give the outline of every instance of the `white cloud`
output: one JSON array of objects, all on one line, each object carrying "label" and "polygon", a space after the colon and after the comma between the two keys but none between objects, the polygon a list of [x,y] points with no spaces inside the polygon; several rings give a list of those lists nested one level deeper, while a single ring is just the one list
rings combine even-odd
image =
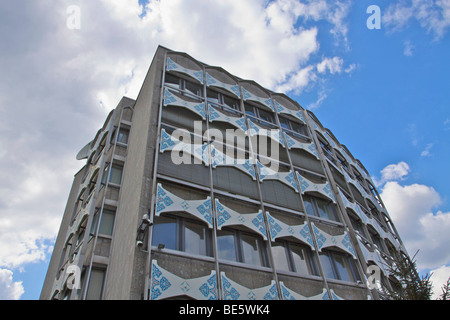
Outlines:
[{"label": "white cloud", "polygon": [[428,143],[430,144],[427,144],[425,148],[421,153],[421,157],[428,157],[432,155],[430,151],[433,146],[433,143]]},{"label": "white cloud", "polygon": [[450,253],[447,246],[450,242],[450,233],[448,233],[450,226],[450,212],[435,211],[442,203],[442,199],[439,193],[432,187],[420,184],[402,185],[396,180],[404,178],[410,171],[409,167],[404,161],[397,164],[388,166],[381,171],[382,179],[387,182],[382,186],[380,195],[402,239],[409,254],[412,255],[419,251],[417,258],[418,269],[428,269],[450,263]]},{"label": "white cloud", "polygon": [[9,270],[0,268],[0,300],[17,300],[21,297],[24,292],[24,288],[23,287],[22,282],[13,282],[13,272]]},{"label": "white cloud", "polygon": [[402,161],[396,164],[391,164],[382,169],[380,173],[381,173],[381,178],[379,181],[375,178],[373,179],[375,184],[378,186],[380,186],[387,182],[387,181],[391,181],[400,180],[407,176],[410,171],[410,167],[409,166],[406,162]]},{"label": "white cloud", "polygon": [[[179,0],[151,1],[143,9],[136,0],[58,1],[42,0],[28,3],[25,11],[17,2],[0,2],[2,16],[0,36],[8,45],[1,50],[0,68],[7,77],[0,78],[0,144],[0,266],[13,272],[26,264],[45,260],[57,232],[74,175],[83,164],[75,160],[76,153],[93,137],[108,113],[124,95],[136,98],[154,53],[158,45],[185,52],[208,64],[219,65],[240,77],[254,80],[264,86],[284,92],[292,90],[300,91],[316,83],[319,76],[336,75],[346,71],[342,57],[334,56],[323,74],[317,71],[317,62],[313,61],[320,53],[319,32],[331,32],[336,40],[336,45],[346,46],[347,29],[346,20],[351,1],[308,1],[280,0],[268,2],[264,0],[220,0],[216,1],[198,0],[183,1]],[[79,31],[67,29],[67,7],[74,4],[80,6],[81,22]]]},{"label": "white cloud", "polygon": [[322,60],[318,65],[317,63],[317,71],[320,73],[324,73],[327,71],[331,73],[331,74],[338,73],[342,73],[343,63],[344,62],[342,58],[336,56],[332,58],[326,58]]},{"label": "white cloud", "polygon": [[430,271],[431,277],[430,279],[433,285],[433,292],[432,299],[437,300],[435,299],[440,299],[440,297],[442,293],[442,288],[447,282],[447,281],[450,277],[450,266],[446,266],[444,265]]},{"label": "white cloud", "polygon": [[444,130],[449,130],[450,128],[450,118],[445,118],[447,119],[443,122],[444,128]]},{"label": "white cloud", "polygon": [[411,57],[413,54],[414,47],[411,42],[410,40],[406,40],[405,42],[404,40],[404,49],[403,54],[408,57]]},{"label": "white cloud", "polygon": [[383,24],[392,30],[397,31],[406,28],[410,20],[415,19],[428,33],[432,33],[435,39],[441,39],[447,31],[450,26],[450,0],[413,0],[407,1],[403,0],[389,5],[383,16]]}]

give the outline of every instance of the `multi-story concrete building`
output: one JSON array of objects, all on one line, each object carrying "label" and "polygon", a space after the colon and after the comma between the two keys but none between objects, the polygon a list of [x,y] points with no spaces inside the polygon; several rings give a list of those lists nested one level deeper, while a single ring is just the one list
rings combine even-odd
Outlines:
[{"label": "multi-story concrete building", "polygon": [[41,295],[43,299],[378,299],[379,295],[369,276],[373,273],[385,284],[395,283],[384,264],[393,253],[406,250],[365,168],[313,114],[285,95],[267,90],[253,81],[240,79],[221,68],[204,64],[185,54],[159,46],[136,101],[125,97],[110,114],[96,136],[76,156],[86,163],[75,176]]}]

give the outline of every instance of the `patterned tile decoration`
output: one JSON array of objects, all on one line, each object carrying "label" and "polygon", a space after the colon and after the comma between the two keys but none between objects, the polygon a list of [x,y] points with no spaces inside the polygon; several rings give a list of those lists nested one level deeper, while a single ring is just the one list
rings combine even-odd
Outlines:
[{"label": "patterned tile decoration", "polygon": [[307,222],[299,225],[288,225],[277,219],[271,216],[269,212],[265,212],[267,217],[269,225],[269,232],[271,240],[274,241],[278,238],[281,237],[291,236],[295,238],[309,246],[312,250],[316,250],[315,249],[312,237],[309,226],[308,226]]},{"label": "patterned tile decoration", "polygon": [[259,288],[251,289],[241,285],[227,277],[224,272],[221,272],[221,281],[223,296],[223,300],[278,300],[278,294],[275,282],[276,281],[272,280],[270,285]]},{"label": "patterned tile decoration", "polygon": [[248,118],[249,131],[251,136],[257,135],[261,135],[266,136],[270,138],[278,143],[284,147],[285,147],[284,138],[283,140],[282,134],[280,129],[267,129],[262,127],[256,123],[249,119]]},{"label": "patterned tile decoration", "polygon": [[337,247],[347,252],[352,255],[354,259],[358,259],[357,258],[355,251],[351,243],[348,233],[345,230],[343,234],[334,236],[329,234],[315,226],[314,222],[311,222],[312,227],[318,248],[319,252],[321,252],[323,248],[332,247]]},{"label": "patterned tile decoration", "polygon": [[103,159],[100,159],[104,157],[104,153],[103,153],[100,158],[95,165],[90,165],[89,168],[88,172],[85,177],[81,185],[80,185],[78,194],[77,198],[79,198],[86,188],[87,190],[87,188],[91,182],[91,181],[95,174],[100,168],[100,163],[104,162],[103,161]]},{"label": "patterned tile decoration", "polygon": [[344,148],[345,147],[342,147],[338,149],[340,152],[344,157],[348,164],[351,164],[356,165],[352,158],[347,152]]},{"label": "patterned tile decoration", "polygon": [[80,210],[77,214],[75,220],[72,225],[68,228],[65,240],[65,245],[69,241],[71,237],[77,233],[83,221],[89,216],[91,207],[92,207],[94,201],[93,200],[91,196],[90,202],[89,200],[85,207]]},{"label": "patterned tile decoration", "polygon": [[263,98],[253,94],[249,91],[245,89],[242,86],[243,99],[246,100],[255,101],[261,103],[261,104],[266,106],[269,108],[274,112],[275,112],[272,102],[272,100],[269,96],[269,98]]},{"label": "patterned tile decoration", "polygon": [[371,225],[377,232],[382,239],[387,239],[398,249],[400,248],[401,244],[397,241],[392,233],[383,229],[380,224],[375,218],[371,217],[372,218],[366,218],[366,223],[367,225]]},{"label": "patterned tile decoration", "polygon": [[243,132],[247,132],[247,128],[244,117],[237,117],[229,116],[223,113],[218,109],[215,108],[209,104],[208,105],[209,121],[211,122],[216,121],[227,122],[231,124],[237,128],[242,130]]},{"label": "patterned tile decoration", "polygon": [[[167,133],[164,128],[161,129],[160,150],[161,154],[166,151],[182,152],[190,155],[196,158],[199,162],[199,163],[203,162],[207,167],[209,163],[208,147],[206,143],[202,145],[196,144],[186,143],[177,139],[168,133]],[[189,156],[188,164],[192,163]]]},{"label": "patterned tile decoration", "polygon": [[215,146],[211,144],[211,149],[212,157],[211,159],[212,163],[212,167],[215,168],[218,166],[231,166],[236,168],[252,177],[252,179],[256,181],[256,177],[255,170],[253,162],[253,158],[249,157],[248,159],[231,157],[224,153]]},{"label": "patterned tile decoration", "polygon": [[373,192],[368,192],[370,193],[366,193],[366,198],[372,202],[377,209],[377,210],[381,212],[386,213],[386,211],[381,205],[376,198],[372,193]]},{"label": "patterned tile decoration", "polygon": [[114,123],[114,117],[110,117],[108,121],[108,124],[103,126],[101,133],[98,135],[94,145],[92,145],[92,141],[85,147],[90,149],[85,154],[89,160],[90,157],[91,159],[92,154],[96,152],[98,149],[103,139],[109,132],[113,127]]},{"label": "patterned tile decoration", "polygon": [[259,177],[260,181],[267,180],[277,180],[287,185],[293,189],[298,193],[298,189],[296,181],[292,169],[288,172],[283,172],[275,171],[270,168],[263,165],[257,160],[257,165],[259,172]]},{"label": "patterned tile decoration", "polygon": [[224,226],[235,225],[242,225],[259,234],[267,241],[267,233],[266,229],[262,210],[260,210],[256,213],[250,213],[242,214],[231,209],[222,204],[218,199],[215,199],[215,202],[217,214],[217,227],[220,231]]},{"label": "patterned tile decoration", "polygon": [[157,183],[156,204],[155,213],[157,217],[164,212],[180,212],[180,211],[188,213],[204,221],[208,224],[209,228],[213,228],[212,209],[211,199],[209,196],[204,200],[186,200],[179,197],[171,193],[163,188],[161,183]]},{"label": "patterned tile decoration", "polygon": [[300,188],[303,194],[306,192],[317,192],[323,195],[331,200],[335,203],[336,203],[335,198],[332,191],[331,192],[331,187],[329,183],[327,182],[321,184],[317,184],[304,177],[297,171],[296,170],[297,177],[300,183]]},{"label": "patterned tile decoration", "polygon": [[298,111],[289,109],[283,106],[275,100],[273,100],[278,114],[287,114],[291,115],[299,120],[303,123],[306,123],[303,114],[301,110]]},{"label": "patterned tile decoration", "polygon": [[345,175],[344,176],[348,183],[352,184],[360,193],[364,198],[369,198],[371,197],[366,191],[360,184],[359,182],[349,176],[349,174],[344,170],[341,172]]},{"label": "patterned tile decoration", "polygon": [[198,278],[186,279],[179,277],[159,266],[156,260],[152,260],[152,264],[151,279],[150,300],[156,300],[165,299],[178,296],[185,295],[197,300],[217,300],[218,298],[216,270],[212,270],[210,275]]},{"label": "patterned tile decoration", "polygon": [[339,188],[338,188],[340,196],[343,202],[345,207],[350,209],[357,214],[357,215],[361,220],[364,224],[368,224],[367,223],[368,218],[367,217],[362,210],[359,204],[358,203],[349,201],[347,198]]},{"label": "patterned tile decoration", "polygon": [[188,75],[199,81],[202,85],[203,83],[203,71],[199,70],[194,70],[186,68],[178,64],[168,57],[167,59],[166,70],[169,71],[175,71],[183,73]]},{"label": "patterned tile decoration", "polygon": [[376,264],[381,270],[384,274],[384,275],[388,277],[390,275],[389,271],[387,267],[388,266],[388,262],[384,259],[378,251],[379,250],[373,249],[375,250],[371,251],[362,243],[361,239],[358,238],[359,244],[359,246],[366,261],[367,262],[371,261],[372,262]]},{"label": "patterned tile decoration", "polygon": [[285,132],[283,132],[283,134],[286,140],[289,151],[291,149],[301,149],[306,151],[313,155],[319,160],[320,160],[317,150],[315,146],[314,142],[307,143],[301,142],[300,141],[296,139],[291,137],[290,135]]},{"label": "patterned tile decoration", "polygon": [[220,87],[235,95],[236,97],[240,98],[240,92],[239,85],[231,85],[220,81],[216,79],[207,72],[206,75],[206,80],[207,86],[213,86]]},{"label": "patterned tile decoration", "polygon": [[163,104],[165,107],[169,105],[179,106],[182,107],[186,108],[202,117],[202,119],[206,119],[206,113],[205,104],[204,102],[198,103],[200,102],[193,102],[184,100],[181,98],[172,93],[168,88],[165,88],[164,93],[164,100]]},{"label": "patterned tile decoration", "polygon": [[[280,285],[282,293],[283,299],[284,300],[330,300],[329,295],[326,289],[327,288],[323,288],[321,293],[318,294],[313,296],[305,296],[298,293],[290,289],[285,285],[283,281],[280,281]],[[332,289],[330,290],[333,296],[333,300],[344,300],[335,295],[334,293]]]},{"label": "patterned tile decoration", "polygon": [[327,131],[322,129],[315,121],[311,119],[312,124],[315,130],[319,132],[323,137],[332,147],[337,149],[340,150],[340,149],[334,141],[334,140]]}]

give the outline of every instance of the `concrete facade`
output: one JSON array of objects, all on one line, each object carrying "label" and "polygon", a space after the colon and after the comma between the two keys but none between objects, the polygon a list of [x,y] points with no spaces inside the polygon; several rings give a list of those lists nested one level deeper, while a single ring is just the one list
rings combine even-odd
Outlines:
[{"label": "concrete facade", "polygon": [[[76,157],[86,164],[75,176],[40,299],[146,299],[338,299],[361,300],[379,298],[377,290],[371,286],[370,267],[380,271],[378,280],[388,285],[395,282],[384,265],[395,252],[407,252],[365,168],[313,114],[285,95],[267,90],[255,82],[238,78],[219,67],[208,66],[184,53],[158,47],[140,92],[136,100],[124,97],[108,117],[96,136]],[[235,140],[225,140],[227,132],[236,134]]]}]

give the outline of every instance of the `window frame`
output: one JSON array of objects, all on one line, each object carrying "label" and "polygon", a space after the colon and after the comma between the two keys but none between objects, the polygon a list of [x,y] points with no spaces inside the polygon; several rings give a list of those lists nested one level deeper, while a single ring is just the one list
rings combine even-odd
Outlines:
[{"label": "window frame", "polygon": [[[172,250],[185,253],[190,255],[208,257],[213,257],[213,249],[212,232],[206,223],[187,217],[181,217],[177,215],[170,214],[168,215],[162,215],[159,217],[155,217],[152,229],[158,225],[158,218],[174,220],[175,226],[175,248],[163,248],[168,250]],[[205,253],[196,253],[192,251],[186,251],[186,241],[187,243],[186,234],[186,223],[190,224],[194,224],[203,228],[205,237],[204,244],[205,242]],[[151,244],[152,248],[156,248],[162,243],[156,243],[155,234],[155,229],[152,230],[152,237]]]},{"label": "window frame", "polygon": [[[222,262],[242,263],[248,265],[259,267],[268,268],[270,267],[270,263],[268,253],[268,248],[266,242],[261,236],[254,233],[236,229],[227,228],[223,228],[223,230],[217,230],[217,251],[218,259]],[[244,251],[243,242],[243,236],[248,236],[253,238],[257,240],[259,250],[258,252],[260,259],[260,264],[256,264],[246,261]],[[235,259],[231,260],[224,258],[220,256],[221,249],[219,244],[220,232],[226,233],[225,232],[232,234],[234,240],[235,252]]]},{"label": "window frame", "polygon": [[[214,105],[214,106],[219,107],[224,110],[228,112],[236,114],[238,112],[240,116],[242,112],[241,113],[240,101],[238,98],[234,98],[228,95],[216,90],[210,89],[212,88],[207,88],[206,98],[209,104],[210,103]],[[230,105],[225,100],[230,99],[234,101],[234,103]],[[217,94],[217,99],[213,97],[211,97],[210,93]]]},{"label": "window frame", "polygon": [[318,137],[319,143],[324,155],[327,159],[328,160],[334,164],[336,164],[337,160],[335,158],[333,151],[332,152],[333,148],[332,147],[327,140],[322,138],[319,135]]},{"label": "window frame", "polygon": [[[324,275],[327,279],[331,279],[348,282],[355,283],[362,280],[354,262],[352,258],[349,254],[334,250],[330,250],[324,249],[319,254],[319,258],[320,262]],[[341,273],[342,269],[338,267],[337,257],[342,258],[344,262],[346,272],[347,280]],[[326,269],[332,272],[332,277],[329,277],[329,273],[325,271],[325,267],[331,267]],[[325,264],[324,262],[325,258],[329,263]]]},{"label": "window frame", "polygon": [[[316,260],[312,251],[310,248],[303,244],[281,239],[277,239],[274,243],[280,245],[284,250],[286,262],[289,270],[281,269],[277,268],[277,260],[273,254],[275,267],[278,271],[286,271],[298,274],[304,276],[319,276],[318,268]],[[304,262],[307,266],[307,270],[297,270],[297,266],[294,259],[292,246],[296,246],[301,248],[303,253],[305,256]],[[273,243],[272,247],[273,249]]]},{"label": "window frame", "polygon": [[[123,176],[123,169],[124,169],[123,165],[120,165],[116,163],[112,163],[112,164],[109,169],[110,170],[108,178],[108,183],[115,185],[121,185]],[[115,178],[119,177],[119,182],[115,181],[113,181],[113,173]],[[118,176],[114,175],[117,174],[118,174]],[[115,172],[116,170],[117,172],[116,174]],[[118,173],[119,171],[120,173],[119,175]]]},{"label": "window frame", "polygon": [[[284,131],[288,131],[286,132],[296,136],[300,136],[300,138],[305,138],[309,139],[308,131],[306,125],[298,121],[295,121],[288,118],[284,116],[278,115],[279,122],[280,124],[280,128]],[[293,126],[293,124],[300,126],[302,132],[297,131]],[[283,120],[284,121],[288,122],[287,123],[283,123]],[[285,126],[281,125],[284,124]]]},{"label": "window frame", "polygon": [[[202,85],[195,82],[171,73],[170,72],[166,72],[165,74],[164,85],[170,88],[178,90],[181,94],[186,94],[199,98],[203,98],[203,87]],[[198,87],[197,89],[197,93],[188,89],[188,85],[193,85]],[[168,77],[167,76],[174,78],[173,80],[178,79],[178,85],[173,82],[167,82]]]},{"label": "window frame", "polygon": [[[106,278],[106,269],[104,268],[97,267],[93,267],[90,274],[89,281],[86,294],[86,300],[101,300],[103,296],[104,286]],[[96,282],[97,281],[100,280],[100,283],[96,283],[97,287],[94,288],[99,289],[99,292],[95,292],[96,295],[93,297],[92,294],[92,282],[94,278]],[[96,278],[98,277],[93,278],[94,273],[101,276],[101,279]],[[98,297],[97,294],[98,294],[100,295]]]},{"label": "window frame", "polygon": [[120,127],[117,133],[117,143],[125,145],[128,145],[130,130],[126,128],[124,128]]},{"label": "window frame", "polygon": [[[244,106],[245,115],[266,126],[273,126],[271,127],[277,126],[275,118],[275,113],[273,113],[260,107],[253,104],[250,104],[246,102],[245,101]],[[269,121],[261,117],[261,112],[266,113],[271,116],[271,121]],[[250,108],[254,111],[249,111],[248,108],[250,109]]]},{"label": "window frame", "polygon": [[[327,200],[322,198],[316,197],[309,195],[304,195],[303,198],[303,202],[309,202],[311,205],[313,210],[313,214],[310,214],[307,209],[307,207],[305,204],[305,212],[308,216],[335,222],[341,222],[338,214],[337,209],[331,200]],[[332,219],[322,216],[320,213],[318,201],[319,200],[327,203],[328,207],[330,209],[332,216],[333,214],[334,219]]]}]

